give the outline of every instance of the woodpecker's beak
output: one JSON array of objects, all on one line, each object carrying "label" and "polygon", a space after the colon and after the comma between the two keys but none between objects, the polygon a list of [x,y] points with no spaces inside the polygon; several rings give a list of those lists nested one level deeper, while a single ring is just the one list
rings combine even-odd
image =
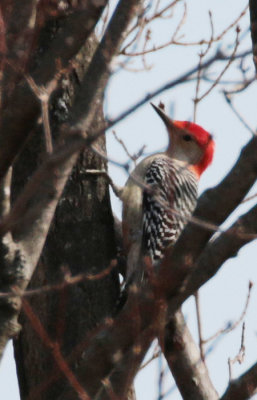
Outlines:
[{"label": "woodpecker's beak", "polygon": [[181,132],[181,128],[175,123],[178,121],[173,121],[162,109],[156,106],[152,103],[150,103],[154,109],[160,117],[164,123],[166,127],[168,132],[168,136],[169,142],[167,151],[170,152],[172,151],[170,150],[174,147],[174,143],[176,143],[177,139]]},{"label": "woodpecker's beak", "polygon": [[174,124],[171,118],[166,115],[164,111],[160,108],[156,106],[152,103],[150,103],[154,109],[163,121],[167,128],[170,128],[174,127]]}]

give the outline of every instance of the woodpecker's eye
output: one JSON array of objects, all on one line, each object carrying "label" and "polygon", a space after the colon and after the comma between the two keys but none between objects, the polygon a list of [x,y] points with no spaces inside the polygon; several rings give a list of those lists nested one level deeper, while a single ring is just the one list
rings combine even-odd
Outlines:
[{"label": "woodpecker's eye", "polygon": [[192,141],[192,137],[189,135],[184,135],[183,138],[183,140],[187,142]]}]

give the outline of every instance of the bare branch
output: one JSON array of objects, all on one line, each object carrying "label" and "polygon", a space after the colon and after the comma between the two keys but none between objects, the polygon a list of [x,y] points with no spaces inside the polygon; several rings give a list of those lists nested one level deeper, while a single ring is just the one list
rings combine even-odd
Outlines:
[{"label": "bare branch", "polygon": [[223,70],[220,72],[218,76],[214,82],[207,91],[198,98],[197,99],[198,103],[199,102],[205,98],[215,87],[218,83],[222,77],[228,69],[233,61],[234,61],[235,57],[239,44],[239,33],[240,31],[238,27],[237,30],[237,35],[235,44],[233,52],[231,55],[231,56]]},{"label": "bare branch", "polygon": [[88,135],[88,130],[94,116],[94,108],[92,105],[98,96],[99,92],[103,92],[111,72],[110,69],[110,63],[115,55],[117,55],[129,25],[132,19],[136,14],[139,7],[143,4],[143,0],[132,0],[129,2],[122,0],[120,0],[116,9],[106,30],[105,34],[94,55],[87,72],[81,84],[80,90],[74,100],[74,103],[71,110],[71,116],[69,122],[75,129],[79,129],[86,132]]},{"label": "bare branch", "polygon": [[[37,61],[37,67],[29,73],[38,86],[45,86],[54,79],[58,70],[67,67],[72,57],[74,57],[80,48],[84,43],[93,29],[100,16],[106,1],[100,2],[92,2],[84,1],[83,9],[75,10],[66,17],[61,19],[60,24],[60,28],[49,46],[48,51],[44,53]],[[0,132],[0,177],[4,176],[8,168],[33,127],[40,112],[40,107],[38,102],[25,79],[15,87],[15,88],[8,102],[8,107],[5,112],[1,121]]]},{"label": "bare branch", "polygon": [[240,365],[244,360],[245,356],[245,321],[242,326],[241,341],[241,343],[239,351],[237,355],[232,359],[229,358],[228,360],[229,370],[229,379],[231,382],[232,378],[232,365],[236,363],[237,361]]},{"label": "bare branch", "polygon": [[166,326],[164,354],[166,358],[177,385],[184,400],[217,400],[219,396],[211,382],[205,363],[201,360],[201,356],[198,347],[194,341],[188,329],[185,321],[182,312],[178,310]]},{"label": "bare branch", "polygon": [[10,204],[11,188],[12,168],[10,168],[5,176],[0,183],[0,216],[2,220],[5,216],[9,214],[10,210]]},{"label": "bare branch", "polygon": [[[191,80],[197,72],[199,67],[199,62],[197,65],[192,68],[178,77],[165,84],[152,92],[148,93],[145,97],[132,106],[117,117],[113,119],[107,117],[107,124],[105,129],[113,127],[115,125],[142,106],[147,103],[152,99],[162,93],[172,88],[181,84],[184,84]],[[201,66],[202,70],[206,69],[217,62],[226,61],[230,60],[231,55],[226,55],[218,51],[218,52],[205,61]],[[238,54],[233,58],[238,59],[244,58],[253,52],[250,50],[248,50]]]},{"label": "bare branch", "polygon": [[197,261],[191,273],[181,289],[181,295],[179,295],[177,299],[180,304],[206,282],[215,275],[225,261],[230,258],[235,256],[241,247],[253,240],[253,235],[248,240],[246,236],[243,238],[240,234],[234,235],[235,231],[243,232],[247,229],[248,232],[257,232],[257,205],[243,215],[224,233],[220,235],[214,240],[208,244]]},{"label": "bare branch", "polygon": [[[129,57],[135,57],[157,51],[161,49],[170,45],[183,46],[198,46],[207,45],[207,48],[211,46],[214,43],[221,41],[225,35],[235,27],[244,16],[248,9],[248,4],[236,19],[225,28],[222,32],[215,36],[214,37],[214,33],[209,40],[204,39],[194,42],[187,41],[183,41],[176,39],[177,35],[185,21],[186,13],[186,7],[185,5],[184,13],[181,20],[178,25],[171,39],[167,42],[158,46],[154,46],[151,48],[144,51],[143,50],[139,51],[126,51],[135,41],[137,39],[141,36],[142,32],[149,23],[153,20],[157,18],[162,17],[159,13],[155,13],[152,18],[144,18],[140,23],[140,31],[133,39],[133,40],[122,49],[121,53]],[[170,6],[171,8],[177,3],[174,1]]]},{"label": "bare branch", "polygon": [[238,378],[232,381],[228,387],[226,391],[220,400],[246,400],[250,399],[253,395],[257,393],[257,363],[256,363],[242,375]]},{"label": "bare branch", "polygon": [[257,73],[257,5],[255,0],[249,0],[250,15],[251,29],[252,42],[253,52],[253,59],[256,71]]},{"label": "bare branch", "polygon": [[70,274],[64,274],[62,281],[55,284],[51,284],[32,289],[28,289],[25,291],[19,291],[19,293],[9,292],[0,292],[0,298],[15,297],[25,298],[35,296],[41,296],[45,293],[55,291],[60,291],[67,287],[72,285],[76,285],[81,282],[88,281],[94,281],[99,280],[105,277],[110,274],[113,269],[117,267],[115,259],[109,266],[102,271],[96,274],[89,274],[85,273],[83,274],[79,274],[75,276],[71,276]]},{"label": "bare branch", "polygon": [[217,331],[216,333],[204,340],[203,341],[204,345],[205,344],[209,342],[212,341],[218,337],[218,336],[229,333],[230,332],[237,328],[238,326],[242,321],[246,315],[250,300],[251,292],[253,285],[253,284],[250,280],[248,288],[248,292],[246,302],[243,310],[241,314],[237,320],[233,323],[226,327]]},{"label": "bare branch", "polygon": [[199,291],[198,291],[194,294],[196,310],[197,322],[198,329],[199,345],[201,361],[204,362],[205,362],[204,343],[202,329],[202,323],[200,305],[200,300]]},{"label": "bare branch", "polygon": [[257,130],[253,130],[246,121],[245,119],[239,112],[236,108],[229,93],[225,91],[223,91],[223,93],[225,97],[227,103],[238,119],[242,124],[252,135],[256,135],[257,131]]},{"label": "bare branch", "polygon": [[52,93],[56,88],[57,82],[57,81],[52,84],[48,85],[49,89],[46,89],[42,87],[38,87],[32,77],[28,76],[27,80],[30,86],[34,93],[41,103],[42,117],[43,127],[45,136],[46,152],[50,155],[53,151],[53,147],[51,131],[50,123],[49,118],[49,100]]}]

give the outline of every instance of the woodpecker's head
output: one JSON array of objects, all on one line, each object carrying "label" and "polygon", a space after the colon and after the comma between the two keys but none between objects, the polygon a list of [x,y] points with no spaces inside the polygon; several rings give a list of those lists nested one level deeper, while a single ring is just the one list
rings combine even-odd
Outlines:
[{"label": "woodpecker's head", "polygon": [[194,123],[186,121],[179,121],[173,120],[166,115],[163,110],[150,103],[159,115],[165,124],[169,135],[169,143],[167,153],[170,157],[175,159],[181,162],[181,164],[189,168],[199,177],[212,161],[214,150],[214,141],[211,135],[200,126]]}]

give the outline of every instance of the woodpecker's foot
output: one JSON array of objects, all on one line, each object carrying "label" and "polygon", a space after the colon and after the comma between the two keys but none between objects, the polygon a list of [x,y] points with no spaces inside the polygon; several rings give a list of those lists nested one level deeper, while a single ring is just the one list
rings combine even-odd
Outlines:
[{"label": "woodpecker's foot", "polygon": [[115,195],[119,198],[123,197],[122,196],[123,190],[124,188],[115,184],[111,178],[105,170],[95,170],[91,169],[93,170],[86,170],[86,173],[90,175],[100,175],[106,178],[108,182],[112,188],[113,191]]}]

